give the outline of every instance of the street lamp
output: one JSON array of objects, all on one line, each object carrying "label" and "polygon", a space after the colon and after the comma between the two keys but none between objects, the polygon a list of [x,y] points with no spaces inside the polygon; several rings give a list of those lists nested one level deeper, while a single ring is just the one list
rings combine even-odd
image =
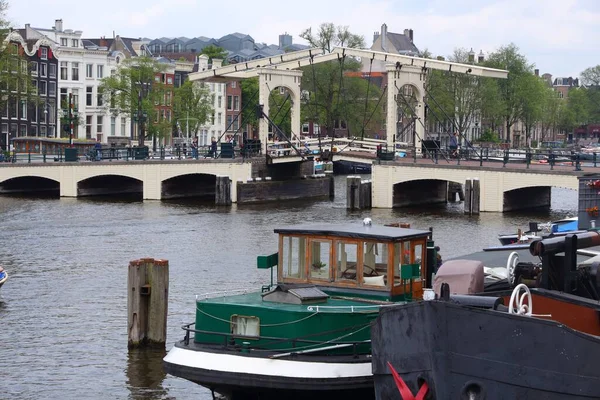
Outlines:
[{"label": "street lamp", "polygon": [[[77,108],[75,108],[73,102],[72,93],[69,93],[67,108],[62,110],[62,119],[66,122],[63,126],[63,130],[69,135],[69,147],[73,147],[73,138],[74,122],[78,120],[79,117]],[[48,113],[47,108],[43,111],[46,115]]]},{"label": "street lamp", "polygon": [[138,146],[143,148],[145,140],[144,124],[147,120],[148,116],[146,112],[142,108],[142,102],[143,98],[147,93],[151,87],[151,83],[147,82],[136,82],[139,86],[138,93],[138,106],[137,113],[133,115],[134,122],[139,123],[138,128]]}]

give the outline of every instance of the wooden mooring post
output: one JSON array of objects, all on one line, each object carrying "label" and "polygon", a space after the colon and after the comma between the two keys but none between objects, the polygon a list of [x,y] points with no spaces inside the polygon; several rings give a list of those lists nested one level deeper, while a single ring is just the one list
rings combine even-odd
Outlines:
[{"label": "wooden mooring post", "polygon": [[371,202],[372,196],[372,182],[368,180],[362,181],[361,176],[347,176],[347,209],[352,210],[371,208],[372,204]]},{"label": "wooden mooring post", "polygon": [[471,215],[478,215],[480,212],[480,182],[478,178],[470,179],[470,178],[465,181],[464,213]]},{"label": "wooden mooring post", "polygon": [[168,304],[169,270],[169,261],[150,258],[145,258],[137,260],[130,261],[128,272],[128,348],[148,346],[164,346],[166,342],[166,335]]},{"label": "wooden mooring post", "polygon": [[231,179],[227,176],[217,176],[215,186],[216,184],[215,191],[215,205],[232,205],[231,192]]}]

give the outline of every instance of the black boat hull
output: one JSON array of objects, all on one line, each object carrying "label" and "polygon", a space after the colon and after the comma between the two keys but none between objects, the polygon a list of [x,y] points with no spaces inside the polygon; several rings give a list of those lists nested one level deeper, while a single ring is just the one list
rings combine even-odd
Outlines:
[{"label": "black boat hull", "polygon": [[340,175],[349,174],[370,174],[372,171],[372,167],[370,164],[362,163],[361,163],[342,160],[338,161],[333,161],[333,170],[334,174],[342,174]]},{"label": "black boat hull", "polygon": [[[573,330],[557,322],[495,311],[466,307],[443,301],[423,301],[383,310],[372,328],[372,352],[376,399],[381,400],[402,399],[387,364],[389,361],[415,395],[425,381],[429,388],[429,399],[555,399],[600,399],[600,370],[597,365],[600,358],[600,338]],[[475,397],[469,397],[469,390]]]}]

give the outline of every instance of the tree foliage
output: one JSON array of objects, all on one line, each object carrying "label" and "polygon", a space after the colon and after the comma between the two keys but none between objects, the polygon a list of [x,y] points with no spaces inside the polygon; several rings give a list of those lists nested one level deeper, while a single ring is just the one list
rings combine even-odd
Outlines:
[{"label": "tree foliage", "polygon": [[596,65],[598,66],[588,68],[581,72],[581,81],[583,85],[588,86],[600,86],[600,65]]},{"label": "tree foliage", "polygon": [[510,45],[502,47],[495,52],[490,54],[485,64],[489,67],[508,70],[509,72],[507,79],[500,79],[497,81],[498,87],[498,95],[500,99],[500,105],[503,116],[506,129],[504,139],[507,140],[510,136],[511,127],[522,117],[523,111],[522,107],[524,103],[523,96],[525,92],[520,89],[524,82],[524,76],[532,73],[533,68],[519,51],[518,47],[511,43]]},{"label": "tree foliage", "polygon": [[[381,95],[381,89],[367,79],[360,77],[361,63],[352,58],[346,57],[341,60],[332,61],[303,67],[302,91],[308,95],[303,104],[302,113],[302,121],[312,121],[320,126],[329,136],[333,136],[336,121],[345,121],[349,135],[360,136],[369,135],[369,122],[381,120],[385,101],[377,103]],[[309,42],[311,46],[321,48],[326,52],[330,52],[336,47],[343,47],[360,48],[365,46],[364,38],[349,31],[347,26],[336,26],[332,23],[322,23],[315,34],[310,27],[306,29],[299,35]]]},{"label": "tree foliage", "polygon": [[138,112],[145,115],[144,127],[147,131],[147,135],[140,131],[138,143],[143,144],[146,135],[159,139],[163,139],[170,135],[172,127],[170,121],[164,121],[156,107],[160,105],[168,105],[172,100],[172,88],[164,83],[160,76],[166,71],[166,66],[149,57],[139,57],[132,59],[128,59],[122,62],[114,75],[103,78],[100,88],[105,98],[105,103],[112,113],[128,116],[138,116]]},{"label": "tree foliage", "polygon": [[241,117],[244,124],[252,130],[248,133],[251,139],[253,131],[258,131],[258,120],[256,114],[256,110],[259,103],[259,97],[258,93],[259,89],[258,81],[258,77],[241,80],[242,102],[242,113]]},{"label": "tree foliage", "polygon": [[213,58],[214,59],[219,59],[223,60],[223,65],[227,65],[227,60],[228,52],[224,49],[220,47],[214,45],[211,45],[204,47],[201,52],[201,54],[207,55],[209,59],[209,63],[212,63]]},{"label": "tree foliage", "polygon": [[332,23],[328,22],[320,25],[316,32],[313,33],[312,27],[310,27],[301,32],[299,36],[308,42],[311,47],[320,48],[329,53],[336,47],[363,48],[365,47],[365,41],[363,36],[351,33],[349,30],[348,26],[336,26]]},{"label": "tree foliage", "polygon": [[175,120],[183,134],[188,134],[192,137],[198,134],[200,127],[205,124],[214,113],[213,102],[213,96],[206,84],[188,81],[174,90],[173,109]]},{"label": "tree foliage", "polygon": [[531,134],[534,128],[542,119],[545,93],[550,90],[543,79],[530,73],[522,76],[520,80],[519,91],[517,98],[519,98],[521,102],[521,118],[525,128],[525,145],[529,148],[531,144],[530,142]]}]

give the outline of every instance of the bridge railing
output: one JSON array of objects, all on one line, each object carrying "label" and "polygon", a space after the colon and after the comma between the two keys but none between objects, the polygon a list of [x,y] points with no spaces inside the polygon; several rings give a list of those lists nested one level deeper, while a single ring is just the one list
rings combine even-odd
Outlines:
[{"label": "bridge railing", "polygon": [[481,166],[498,166],[505,167],[510,164],[511,166],[520,165],[524,165],[526,169],[534,166],[538,168],[546,166],[551,170],[558,166],[559,167],[569,166],[574,167],[577,171],[582,170],[582,167],[589,167],[596,168],[600,162],[600,153],[580,153],[572,151],[563,151],[528,149],[510,149],[474,148],[461,148],[457,149],[430,149],[424,152],[419,156],[413,151],[409,151],[408,157],[404,160],[409,162],[412,158],[416,163],[416,159],[420,157],[427,159],[431,159],[433,163],[455,164],[459,165],[466,162],[470,165],[477,163]]},{"label": "bridge railing", "polygon": [[6,153],[0,152],[0,165],[6,163],[50,163],[70,161],[94,162],[103,161],[109,161],[168,160],[217,159],[250,158],[262,156],[262,152],[259,148],[254,151],[243,151],[243,149],[235,147],[232,144],[224,143],[216,147],[218,148],[215,152],[210,146],[200,146],[197,152],[190,148],[178,147],[159,147],[155,152],[146,147],[112,147],[92,150],[76,154],[72,160],[65,156],[65,152],[61,149],[56,153],[36,152],[14,152]]}]

